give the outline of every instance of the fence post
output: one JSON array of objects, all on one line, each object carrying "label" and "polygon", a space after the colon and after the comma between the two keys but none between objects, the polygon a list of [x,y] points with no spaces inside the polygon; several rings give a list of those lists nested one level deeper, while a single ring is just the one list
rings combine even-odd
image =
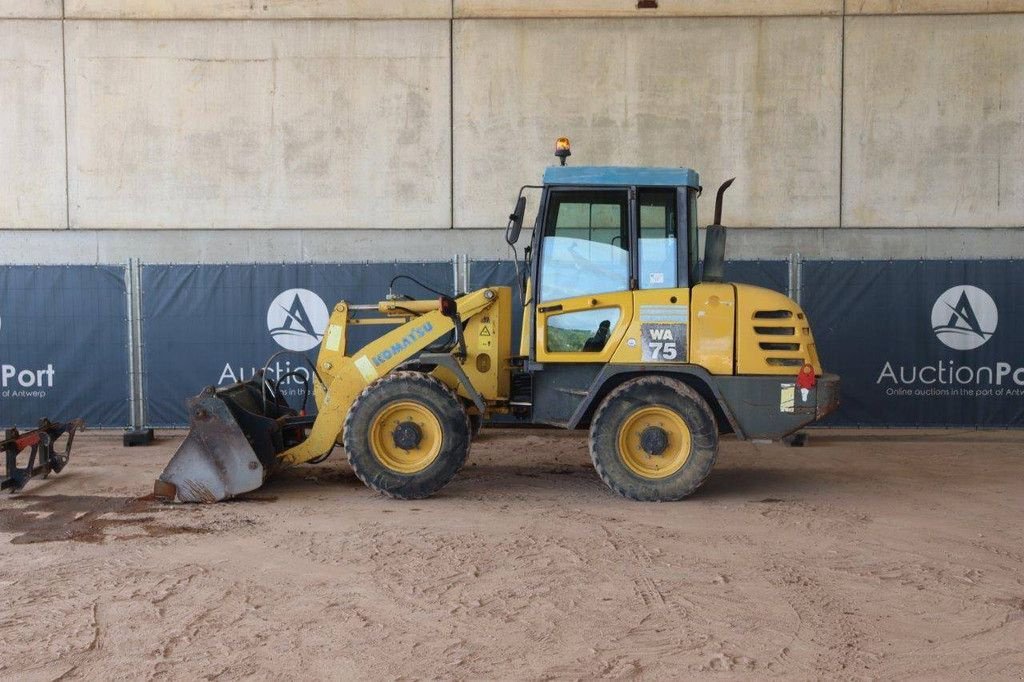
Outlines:
[{"label": "fence post", "polygon": [[146,422],[143,375],[142,371],[141,308],[141,286],[140,265],[138,259],[129,258],[126,268],[126,277],[128,316],[128,339],[131,411],[131,425],[123,435],[123,446],[147,445],[153,441],[153,429],[145,427]]},{"label": "fence post", "polygon": [[134,312],[134,305],[133,301],[134,289],[132,282],[132,257],[125,262],[124,279],[126,292],[126,314],[127,328],[126,351],[128,355],[129,371],[129,385],[128,389],[129,411],[129,428],[135,428],[137,424],[136,379],[134,324],[133,318]]},{"label": "fence post", "polygon": [[802,305],[802,285],[803,281],[802,274],[802,268],[803,260],[800,252],[791,254],[790,269],[791,278],[790,279],[791,291],[790,298],[794,300],[798,305]]},{"label": "fence post", "polygon": [[453,296],[458,294],[459,280],[459,258],[458,254],[454,254],[452,257],[453,291]]}]

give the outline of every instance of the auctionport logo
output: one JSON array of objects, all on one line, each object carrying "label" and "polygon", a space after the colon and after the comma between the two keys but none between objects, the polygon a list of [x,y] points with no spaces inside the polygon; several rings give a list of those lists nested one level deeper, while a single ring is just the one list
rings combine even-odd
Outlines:
[{"label": "auctionport logo", "polygon": [[[1024,367],[1020,363],[1001,360],[980,365],[969,360],[939,359],[930,364],[918,365],[901,365],[886,361],[876,380],[877,385],[886,386],[886,396],[940,397],[1003,397],[1024,395]],[[933,306],[931,318],[932,331],[943,344],[955,350],[964,351],[975,349],[986,343],[995,333],[998,322],[998,311],[995,302],[986,291],[971,285],[958,285],[947,290],[940,295]]]},{"label": "auctionport logo", "polygon": [[988,293],[977,287],[969,285],[959,285],[949,289],[939,296],[932,309],[931,321],[933,330],[939,340],[951,349],[963,351],[975,349],[988,341],[995,332],[998,321],[998,312],[995,302]]},{"label": "auctionport logo", "polygon": [[294,288],[280,293],[271,303],[267,312],[267,327],[273,339],[283,348],[295,351],[306,351],[316,347],[319,343],[329,320],[328,310],[323,300],[315,293],[306,289]]}]

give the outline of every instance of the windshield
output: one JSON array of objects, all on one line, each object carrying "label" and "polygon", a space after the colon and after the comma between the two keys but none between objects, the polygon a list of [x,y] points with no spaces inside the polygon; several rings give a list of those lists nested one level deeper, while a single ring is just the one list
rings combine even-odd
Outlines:
[{"label": "windshield", "polygon": [[601,189],[597,190],[563,190],[552,192],[548,201],[547,218],[545,222],[540,269],[540,301],[546,301],[628,289],[629,272],[628,195],[625,189]]}]

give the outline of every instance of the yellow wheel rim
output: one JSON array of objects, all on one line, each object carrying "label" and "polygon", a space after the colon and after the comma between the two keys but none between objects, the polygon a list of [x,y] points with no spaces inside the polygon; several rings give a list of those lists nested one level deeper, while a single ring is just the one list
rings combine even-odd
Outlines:
[{"label": "yellow wheel rim", "polygon": [[[618,431],[618,451],[623,462],[630,471],[641,477],[651,479],[663,479],[677,472],[687,462],[691,448],[691,437],[689,429],[684,420],[675,412],[667,408],[658,406],[647,406],[636,410],[627,417]],[[649,439],[654,439],[659,447],[656,455],[644,449],[641,438],[646,431]],[[649,450],[652,445],[648,442]]]},{"label": "yellow wheel rim", "polygon": [[387,468],[400,474],[415,474],[425,469],[439,456],[443,438],[440,421],[424,404],[411,401],[398,401],[385,406],[375,417],[370,428],[370,446],[375,457]]}]

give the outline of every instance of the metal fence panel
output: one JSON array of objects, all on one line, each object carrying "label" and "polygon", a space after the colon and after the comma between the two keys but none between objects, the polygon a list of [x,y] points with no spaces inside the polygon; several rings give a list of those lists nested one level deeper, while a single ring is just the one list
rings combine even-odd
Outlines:
[{"label": "metal fence panel", "polygon": [[842,375],[842,408],[827,422],[834,425],[1003,427],[1024,425],[1024,302],[1020,296],[1020,283],[1024,281],[1024,261],[808,261],[803,264],[803,300],[825,369]]},{"label": "metal fence panel", "polygon": [[770,260],[752,261],[730,261],[725,261],[724,280],[728,282],[751,284],[783,293],[787,293],[789,282],[789,263],[785,261]]},{"label": "metal fence panel", "polygon": [[125,270],[120,266],[0,266],[0,426],[34,427],[42,416],[58,422],[82,416],[89,426],[111,427],[128,425],[129,417],[128,339]]}]

